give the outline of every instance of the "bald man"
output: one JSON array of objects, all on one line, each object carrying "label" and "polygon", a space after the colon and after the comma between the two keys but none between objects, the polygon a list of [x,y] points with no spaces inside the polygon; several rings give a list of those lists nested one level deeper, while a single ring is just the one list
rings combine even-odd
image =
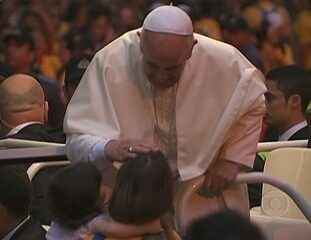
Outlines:
[{"label": "bald man", "polygon": [[[33,77],[22,74],[16,74],[5,79],[0,85],[0,124],[6,138],[10,138],[49,142],[57,142],[54,138],[50,136],[44,124],[47,122],[48,106],[41,86]],[[31,214],[43,224],[49,224],[53,217],[48,207],[48,203],[46,199],[46,189],[51,177],[58,168],[52,169],[48,168],[41,171],[35,177],[32,182],[34,189],[33,203],[31,209]],[[25,163],[24,167],[27,169],[30,165]]]},{"label": "bald man", "polygon": [[[264,94],[266,90],[262,80],[263,76],[236,48],[192,32],[192,22],[186,13],[174,6],[162,6],[149,13],[146,18],[141,29],[128,32],[105,47],[96,54],[86,71],[67,109],[64,122],[64,128],[67,135],[67,151],[70,161],[90,161],[97,165],[104,174],[126,158],[136,156],[136,152],[146,152],[160,149],[165,153],[177,183],[176,197],[180,189],[199,178],[204,178],[204,189],[218,196],[222,195],[229,206],[247,214],[248,210],[245,189],[232,183],[239,171],[252,167],[264,112]],[[214,202],[223,207],[222,197],[216,197]]]},{"label": "bald man", "polygon": [[0,122],[1,128],[6,137],[6,138],[25,139],[30,140],[54,142],[55,140],[50,137],[44,126],[47,120],[48,110],[48,104],[45,100],[44,94],[41,86],[33,77],[22,74],[16,74],[5,79],[0,85],[0,114],[1,118]]}]

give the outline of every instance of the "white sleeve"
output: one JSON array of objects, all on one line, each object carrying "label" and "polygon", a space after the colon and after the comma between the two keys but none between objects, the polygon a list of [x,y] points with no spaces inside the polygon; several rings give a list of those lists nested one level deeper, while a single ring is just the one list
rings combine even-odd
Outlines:
[{"label": "white sleeve", "polygon": [[66,147],[68,159],[72,162],[87,161],[91,162],[95,165],[101,170],[111,167],[112,163],[105,157],[104,150],[106,145],[110,140],[101,137],[84,134],[68,134],[66,142]]}]

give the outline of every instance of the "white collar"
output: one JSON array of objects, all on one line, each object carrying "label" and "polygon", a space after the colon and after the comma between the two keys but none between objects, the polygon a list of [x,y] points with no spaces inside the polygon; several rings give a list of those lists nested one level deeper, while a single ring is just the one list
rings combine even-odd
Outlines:
[{"label": "white collar", "polygon": [[307,126],[307,122],[305,119],[304,121],[297,124],[292,127],[285,132],[281,135],[279,136],[278,141],[288,141],[288,139],[292,136],[298,131]]},{"label": "white collar", "polygon": [[18,225],[10,232],[1,240],[9,240],[16,231],[31,217],[29,216]]},{"label": "white collar", "polygon": [[31,121],[33,122],[28,122],[18,125],[11,129],[7,135],[5,136],[9,136],[17,133],[22,129],[29,125],[38,123],[41,124],[39,121]]}]

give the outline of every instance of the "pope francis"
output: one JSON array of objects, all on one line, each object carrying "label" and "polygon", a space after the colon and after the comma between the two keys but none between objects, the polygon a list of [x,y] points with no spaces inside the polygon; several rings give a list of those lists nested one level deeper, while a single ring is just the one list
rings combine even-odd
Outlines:
[{"label": "pope francis", "polygon": [[168,159],[173,175],[180,186],[190,183],[197,178],[204,178],[203,190],[211,192],[225,201],[225,206],[247,213],[247,198],[244,187],[232,184],[238,172],[252,167],[261,128],[262,118],[265,111],[264,100],[265,87],[262,74],[234,47],[198,34],[193,33],[192,22],[188,15],[179,8],[172,6],[163,6],[157,8],[148,14],[144,21],[142,28],[126,33],[99,51],[92,60],[69,104],[64,121],[64,129],[67,135],[67,153],[70,161],[91,161],[100,168],[103,174],[119,162],[132,157],[138,152],[146,152],[161,149]]}]

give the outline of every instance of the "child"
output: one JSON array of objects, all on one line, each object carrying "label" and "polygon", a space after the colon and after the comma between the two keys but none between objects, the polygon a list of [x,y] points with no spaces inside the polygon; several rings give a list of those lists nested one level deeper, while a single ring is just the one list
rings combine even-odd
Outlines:
[{"label": "child", "polygon": [[[160,236],[155,236],[152,238],[171,239],[178,239],[178,236],[166,226],[163,220],[164,215],[173,209],[173,182],[171,172],[165,156],[160,152],[151,152],[149,153],[139,153],[135,159],[127,159],[123,164],[119,170],[108,208],[108,212],[111,218],[119,223],[128,224],[133,224],[137,226],[140,226],[149,222],[160,220],[164,231]],[[93,226],[95,232],[102,232],[105,220],[98,219],[97,221],[94,221]]]},{"label": "child", "polygon": [[85,239],[92,236],[92,221],[95,217],[106,220],[103,225],[102,223],[99,233],[109,236],[116,237],[128,237],[140,235],[150,232],[155,233],[161,231],[160,223],[155,221],[139,226],[121,224],[113,221],[106,215],[102,213],[102,203],[103,201],[100,196],[101,175],[98,169],[90,163],[81,162],[64,168],[55,175],[49,187],[49,199],[52,210],[55,216],[55,219],[52,223],[46,235],[47,240],[68,240]]}]

